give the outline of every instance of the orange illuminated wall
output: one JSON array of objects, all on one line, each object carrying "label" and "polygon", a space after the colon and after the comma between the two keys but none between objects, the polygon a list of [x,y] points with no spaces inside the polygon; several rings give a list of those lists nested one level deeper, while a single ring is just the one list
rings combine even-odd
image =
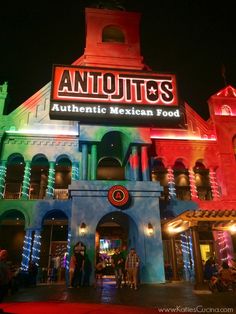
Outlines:
[{"label": "orange illuminated wall", "polygon": [[141,70],[144,68],[142,56],[140,54],[140,43],[139,34],[140,14],[135,12],[101,10],[90,8],[86,8],[85,15],[86,13],[86,47],[84,53],[84,63],[88,66],[110,67],[117,68],[125,68]]}]

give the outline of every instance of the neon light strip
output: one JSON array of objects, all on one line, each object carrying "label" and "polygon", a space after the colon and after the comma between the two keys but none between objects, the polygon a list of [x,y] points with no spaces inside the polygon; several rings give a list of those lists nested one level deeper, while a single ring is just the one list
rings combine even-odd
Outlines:
[{"label": "neon light strip", "polygon": [[205,138],[194,136],[188,136],[190,135],[182,136],[176,135],[172,134],[174,135],[151,135],[150,138],[153,139],[164,139],[181,140],[190,140],[207,141],[216,141],[216,138]]},{"label": "neon light strip", "polygon": [[49,135],[47,134],[54,135],[78,135],[78,133],[77,131],[73,131],[57,130],[54,131],[54,130],[47,129],[43,130],[38,130],[34,129],[36,130],[28,130],[10,131],[10,130],[5,132],[7,133],[20,134],[32,134]]}]

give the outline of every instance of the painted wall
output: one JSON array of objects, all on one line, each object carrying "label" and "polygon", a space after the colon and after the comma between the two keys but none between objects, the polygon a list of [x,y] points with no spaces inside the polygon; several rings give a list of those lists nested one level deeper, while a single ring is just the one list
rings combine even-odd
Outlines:
[{"label": "painted wall", "polygon": [[[141,260],[140,275],[142,283],[160,283],[165,281],[164,273],[163,252],[161,233],[159,206],[159,196],[162,189],[158,183],[148,182],[103,181],[80,181],[78,182],[73,182],[70,187],[70,191],[72,198],[72,211],[71,224],[72,244],[81,241],[85,243],[90,260],[94,262],[95,250],[95,234],[97,226],[101,218],[105,215],[112,212],[121,211],[110,204],[107,195],[109,188],[117,184],[121,184],[127,188],[131,196],[131,202],[130,207],[121,212],[129,217],[130,223],[129,238],[133,239],[131,244],[136,246],[135,248]],[[83,221],[87,226],[87,234],[81,237],[79,226]],[[153,236],[149,236],[147,232],[147,226],[150,221],[154,228]]]}]

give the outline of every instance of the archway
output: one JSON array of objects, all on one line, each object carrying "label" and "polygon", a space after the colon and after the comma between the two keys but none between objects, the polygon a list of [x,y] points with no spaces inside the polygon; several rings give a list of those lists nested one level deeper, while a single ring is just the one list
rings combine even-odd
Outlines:
[{"label": "archway", "polygon": [[41,249],[40,263],[40,267],[42,271],[42,278],[39,279],[43,282],[47,281],[52,282],[65,281],[66,261],[67,254],[68,234],[68,218],[62,211],[58,210],[52,210],[45,215],[42,222],[43,226],[41,236],[42,236]]},{"label": "archway", "polygon": [[22,185],[24,173],[24,167],[25,167],[24,163],[24,159],[22,155],[17,153],[13,154],[8,158],[7,163],[7,167],[5,185],[5,191],[4,198],[7,199],[19,199],[21,195]]},{"label": "archway", "polygon": [[195,164],[194,169],[195,174],[195,178],[197,189],[199,199],[204,200],[212,200],[212,193],[210,183],[209,173],[209,169],[206,168],[202,160],[198,160]]},{"label": "archway", "polygon": [[54,197],[57,199],[68,199],[68,187],[71,183],[71,178],[72,164],[68,156],[64,155],[60,155],[57,159],[56,161],[55,174],[55,180]]},{"label": "archway", "polygon": [[25,218],[23,214],[18,210],[13,209],[5,212],[0,216],[0,249],[5,249],[8,251],[9,259],[12,263],[12,264],[17,266],[17,268],[20,267],[22,257],[22,253],[24,241],[25,231]]},{"label": "archway", "polygon": [[100,180],[125,180],[125,172],[124,163],[125,153],[127,148],[127,144],[124,137],[122,133],[115,131],[106,133],[104,136],[98,146],[98,156],[97,179]]},{"label": "archway", "polygon": [[48,160],[45,155],[41,154],[37,154],[32,160],[31,170],[30,191],[30,199],[44,199],[44,198],[46,194],[46,190],[48,181],[48,176],[49,164]]},{"label": "archway", "polygon": [[106,276],[110,276],[114,279],[114,270],[112,266],[112,256],[117,248],[121,250],[128,250],[128,248],[135,247],[137,246],[138,233],[138,229],[136,224],[130,216],[120,211],[117,211],[107,214],[101,218],[97,225],[96,232],[95,240],[96,254],[96,261],[99,255],[104,263],[105,268],[103,274]]}]

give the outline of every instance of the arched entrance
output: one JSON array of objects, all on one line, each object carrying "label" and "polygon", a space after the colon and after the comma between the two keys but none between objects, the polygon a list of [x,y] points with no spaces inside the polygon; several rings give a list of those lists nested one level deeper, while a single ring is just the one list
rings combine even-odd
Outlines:
[{"label": "arched entrance", "polygon": [[137,240],[138,236],[138,229],[135,223],[132,218],[128,215],[120,211],[114,211],[116,212],[109,213],[103,216],[97,224],[95,240],[96,254],[96,263],[99,254],[104,262],[105,269],[104,270],[104,274],[107,276],[114,276],[114,270],[111,264],[112,255],[118,247],[121,251],[125,248],[126,250],[132,247],[136,247]]},{"label": "arched entrance", "polygon": [[44,281],[52,282],[65,281],[66,261],[67,251],[68,229],[68,218],[62,211],[58,210],[54,210],[49,212],[44,216],[43,221],[43,226],[41,235],[42,237],[41,252],[40,263],[40,267],[42,271],[42,276],[39,281],[46,282]]}]

